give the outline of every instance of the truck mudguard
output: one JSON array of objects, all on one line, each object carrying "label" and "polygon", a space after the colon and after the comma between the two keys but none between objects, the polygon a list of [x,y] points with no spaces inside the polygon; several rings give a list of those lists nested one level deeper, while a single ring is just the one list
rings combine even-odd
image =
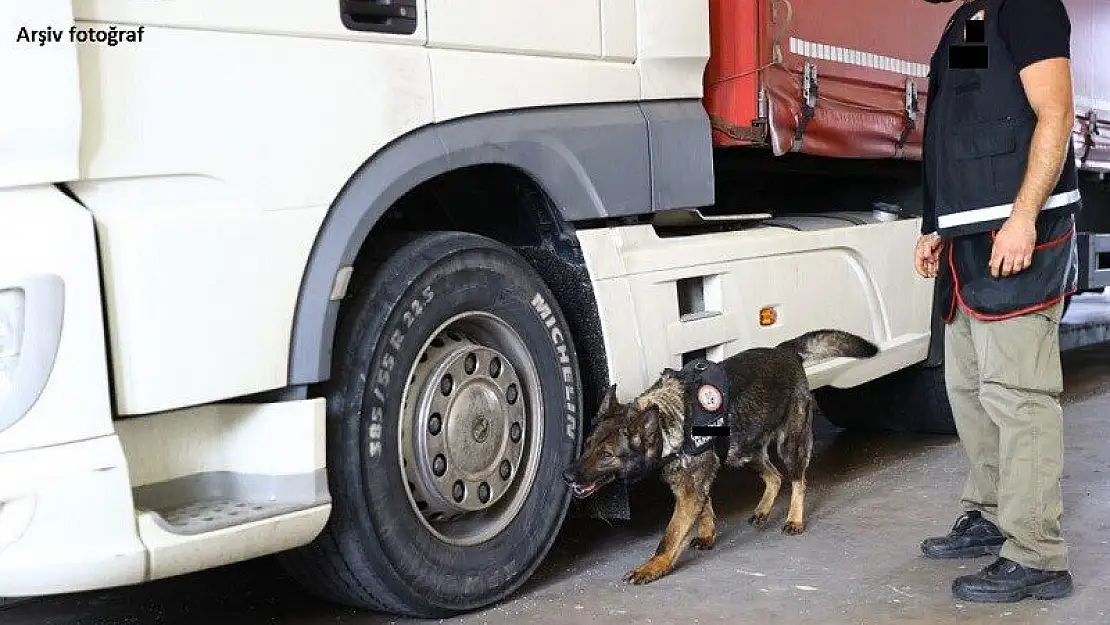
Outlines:
[{"label": "truck mudguard", "polygon": [[332,297],[338,271],[351,264],[378,219],[400,198],[422,183],[450,171],[479,164],[504,164],[521,170],[541,187],[568,222],[629,216],[670,209],[706,206],[714,203],[712,147],[709,120],[700,100],[630,103],[554,107],[487,114],[426,126],[401,137],[373,156],[351,177],[332,205],[317,236],[302,281],[292,335],[289,369],[290,386],[324,381],[330,374],[331,352],[339,301]]}]

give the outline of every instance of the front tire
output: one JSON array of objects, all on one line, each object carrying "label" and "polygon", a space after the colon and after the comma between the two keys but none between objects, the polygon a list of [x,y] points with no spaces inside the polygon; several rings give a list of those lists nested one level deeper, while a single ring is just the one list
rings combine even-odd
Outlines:
[{"label": "front tire", "polygon": [[581,386],[576,355],[566,320],[538,274],[512,250],[490,239],[463,233],[424,234],[396,248],[372,278],[346,302],[337,328],[335,364],[327,389],[327,461],[333,508],[326,531],[311,545],[284,555],[285,568],[305,586],[326,599],[360,608],[426,618],[442,618],[488,606],[515,592],[541,563],[559,531],[571,499],[560,473],[574,458],[580,444]]}]

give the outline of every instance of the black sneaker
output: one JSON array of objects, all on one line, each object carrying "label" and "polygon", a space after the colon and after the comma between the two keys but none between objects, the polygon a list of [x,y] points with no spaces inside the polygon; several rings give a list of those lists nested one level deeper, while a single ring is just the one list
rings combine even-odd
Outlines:
[{"label": "black sneaker", "polygon": [[1000,557],[977,574],[959,577],[952,584],[953,595],[958,599],[975,602],[1003,603],[1016,602],[1028,597],[1045,600],[1062,598],[1071,594],[1073,590],[1072,577],[1068,571],[1050,571],[1028,568],[1008,559]]},{"label": "black sneaker", "polygon": [[965,513],[959,517],[948,535],[943,537],[928,538],[921,543],[921,550],[926,557],[938,559],[969,558],[998,554],[1006,539],[998,527],[983,517],[979,511],[973,510]]}]

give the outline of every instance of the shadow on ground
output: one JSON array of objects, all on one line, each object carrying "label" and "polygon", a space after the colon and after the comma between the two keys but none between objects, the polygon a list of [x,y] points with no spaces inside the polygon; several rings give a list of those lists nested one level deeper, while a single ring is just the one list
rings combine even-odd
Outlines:
[{"label": "shadow on ground", "polygon": [[[831,496],[831,486],[843,482],[863,480],[869,475],[939,445],[955,444],[955,437],[853,432],[838,429],[823,418],[818,418],[814,453],[809,472],[806,505],[807,519],[818,522],[821,517],[848,503]],[[573,576],[607,554],[598,551],[618,543],[632,543],[647,538],[655,540],[661,537],[671,514],[673,499],[665,485],[655,476],[633,486],[631,494],[632,521],[605,521],[593,519],[569,519],[545,564],[521,590],[525,592],[540,590]],[[752,540],[756,535],[747,522],[763,491],[763,483],[753,471],[723,468],[714,488],[713,499],[718,518],[718,543],[745,537]],[[785,510],[790,491],[788,484],[783,487],[765,531],[777,531],[785,521]],[[713,551],[694,555],[699,561],[715,556]],[[688,551],[679,562],[679,568],[692,557]],[[652,551],[642,553],[644,559],[651,557]]]}]

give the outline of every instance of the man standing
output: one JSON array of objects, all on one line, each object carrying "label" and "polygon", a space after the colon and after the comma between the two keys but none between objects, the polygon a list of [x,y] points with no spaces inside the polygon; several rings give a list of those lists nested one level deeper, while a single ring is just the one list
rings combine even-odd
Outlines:
[{"label": "man standing", "polygon": [[923,541],[922,552],[931,558],[962,558],[998,553],[1000,557],[976,574],[956,578],[951,591],[961,600],[998,602],[1065,597],[1072,592],[1067,547],[1061,531],[1063,450],[1059,326],[1064,298],[1076,289],[1077,269],[1074,216],[1081,206],[1071,134],[1074,118],[1070,60],[1070,21],[1061,0],[963,0],[945,31],[932,60],[923,155],[925,194],[922,233],[915,250],[915,267],[922,276],[935,277],[945,317],[946,385],[961,442],[971,463],[961,499],[962,513],[948,535]]}]

